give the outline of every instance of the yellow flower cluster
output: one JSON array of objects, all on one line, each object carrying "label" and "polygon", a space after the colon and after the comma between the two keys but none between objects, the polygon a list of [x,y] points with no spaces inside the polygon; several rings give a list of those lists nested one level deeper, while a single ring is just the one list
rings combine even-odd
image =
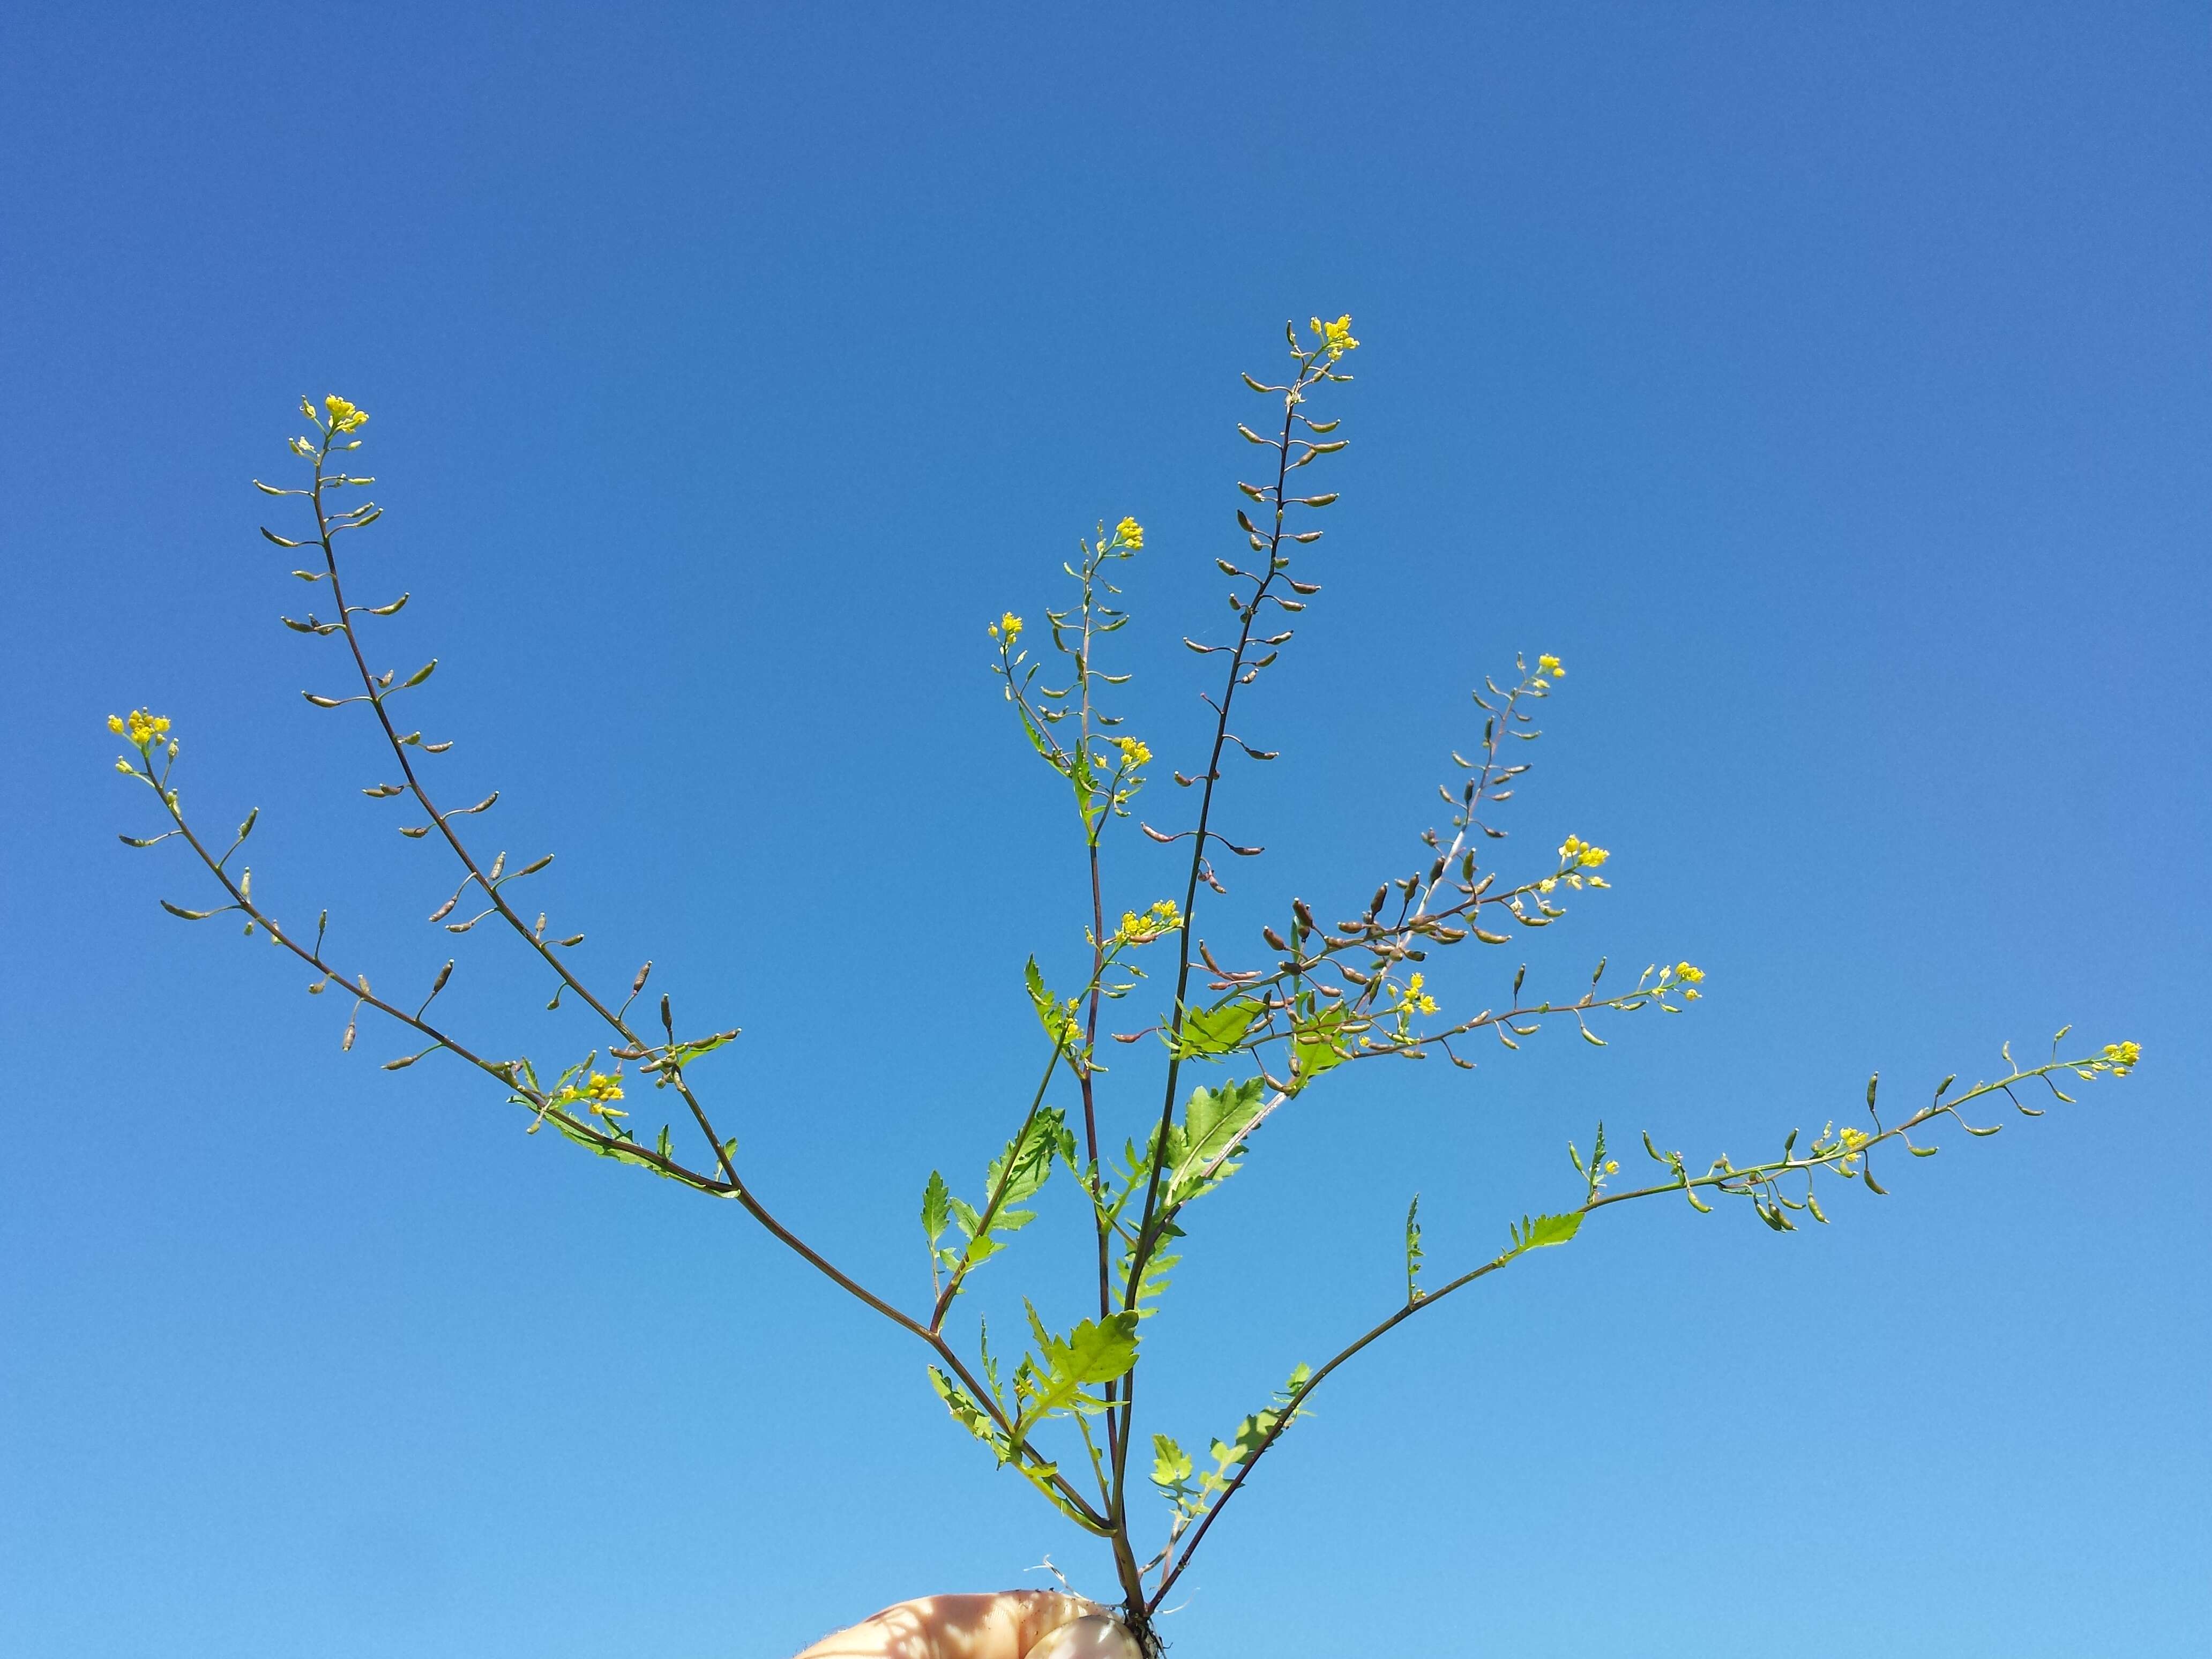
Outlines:
[{"label": "yellow flower cluster", "polygon": [[624,1098],[620,1073],[608,1074],[592,1072],[582,1085],[568,1085],[555,1097],[552,1103],[556,1106],[583,1104],[591,1113],[610,1120],[627,1115],[626,1112],[612,1106],[611,1102]]},{"label": "yellow flower cluster", "polygon": [[2114,1044],[2105,1045],[2102,1056],[2116,1075],[2125,1076],[2139,1063],[2142,1050],[2139,1042],[2130,1041]]},{"label": "yellow flower cluster", "polygon": [[991,637],[1012,648],[1024,629],[1024,619],[1008,611],[998,623],[988,625],[988,631]]},{"label": "yellow flower cluster", "polygon": [[1425,991],[1425,975],[1417,971],[1411,975],[1395,1006],[1396,1012],[1402,1015],[1422,1014],[1435,1014],[1438,1006],[1434,997]]},{"label": "yellow flower cluster", "polygon": [[1608,850],[1584,842],[1576,836],[1571,835],[1559,849],[1563,866],[1578,867],[1596,867],[1605,863],[1610,855]]},{"label": "yellow flower cluster", "polygon": [[1141,550],[1144,544],[1144,532],[1142,526],[1132,517],[1125,517],[1115,527],[1115,537],[1126,548],[1134,550]]},{"label": "yellow flower cluster", "polygon": [[1854,1173],[1863,1150],[1875,1138],[1865,1131],[1848,1126],[1838,1131],[1831,1121],[1824,1127],[1813,1148],[1814,1157],[1820,1158],[1841,1153],[1836,1167],[1844,1173]]},{"label": "yellow flower cluster", "polygon": [[1325,323],[1316,316],[1310,319],[1312,331],[1319,336],[1331,362],[1338,361],[1346,352],[1358,348],[1360,343],[1351,336],[1351,319],[1348,313],[1334,321]]},{"label": "yellow flower cluster", "polygon": [[1674,977],[1681,988],[1681,994],[1686,1000],[1698,1000],[1703,994],[1697,988],[1706,977],[1705,971],[1686,961],[1677,963],[1674,970]]},{"label": "yellow flower cluster", "polygon": [[368,413],[343,398],[333,395],[324,399],[330,425],[334,431],[346,434],[356,430],[368,420]]},{"label": "yellow flower cluster", "polygon": [[1121,764],[1124,770],[1133,771],[1148,763],[1153,757],[1148,746],[1140,740],[1133,738],[1122,738],[1109,740],[1120,751],[1121,757]]},{"label": "yellow flower cluster", "polygon": [[134,710],[127,716],[110,715],[107,719],[108,728],[115,734],[126,736],[129,741],[143,752],[170,731],[171,722],[167,717],[155,716],[143,708]]},{"label": "yellow flower cluster", "polygon": [[1537,673],[1539,678],[1554,680],[1564,677],[1565,671],[1560,659],[1556,655],[1547,653],[1540,655]]},{"label": "yellow flower cluster", "polygon": [[1170,899],[1155,902],[1147,912],[1125,912],[1116,936],[1116,943],[1133,945],[1147,944],[1176,930],[1182,924],[1179,907]]}]

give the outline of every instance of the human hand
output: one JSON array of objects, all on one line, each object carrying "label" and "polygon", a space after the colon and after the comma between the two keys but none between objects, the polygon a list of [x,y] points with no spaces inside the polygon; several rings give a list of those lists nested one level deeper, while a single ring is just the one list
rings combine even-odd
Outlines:
[{"label": "human hand", "polygon": [[884,1609],[862,1623],[824,1638],[798,1656],[796,1659],[1146,1659],[1138,1643],[1107,1608],[1079,1597],[1052,1591],[1013,1590],[996,1593],[939,1595],[911,1600]]}]

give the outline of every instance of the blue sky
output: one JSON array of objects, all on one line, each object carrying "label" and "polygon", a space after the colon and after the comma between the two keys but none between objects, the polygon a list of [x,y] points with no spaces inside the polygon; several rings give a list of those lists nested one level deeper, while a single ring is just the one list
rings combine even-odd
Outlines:
[{"label": "blue sky", "polygon": [[[1060,602],[1057,565],[1086,527],[1135,514],[1129,727],[1188,771],[1205,714],[1183,635],[1217,628],[1246,420],[1288,318],[1350,311],[1360,336],[1319,598],[1249,721],[1282,762],[1233,774],[1234,832],[1267,845],[1201,930],[1241,948],[1297,893],[1339,907],[1413,866],[1480,676],[1543,650],[1569,663],[1505,856],[1539,859],[1570,830],[1613,847],[1615,888],[1529,947],[1532,981],[1688,956],[1711,975],[1694,1014],[1342,1085],[1302,1099],[1204,1217],[1152,1346],[1152,1427],[1201,1443],[1390,1307],[1406,1200],[1421,1189],[1431,1272],[1489,1255],[1510,1218],[1572,1198],[1563,1143],[1592,1126],[1739,1159],[1853,1109],[1873,1069],[1900,1100],[2077,1029],[2145,1044],[2141,1073],[1834,1202],[1834,1225],[1778,1239],[1744,1215],[1633,1206],[1418,1321],[1330,1384],[1186,1581],[1181,1653],[2195,1653],[2209,1622],[2203,1201],[2207,533],[2212,527],[2212,41],[2198,7],[957,9],[19,8],[0,25],[0,545],[15,621],[0,678],[11,803],[0,871],[0,1032],[18,1060],[0,1212],[0,1644],[28,1655],[779,1655],[901,1595],[1024,1582],[1042,1554],[1104,1593],[1104,1564],[944,1418],[910,1343],[836,1299],[735,1212],[551,1145],[456,1066],[383,1074],[384,1032],[340,1055],[342,1014],[258,943],[155,908],[202,895],[113,775],[106,713],[146,702],[177,720],[186,805],[222,823],[260,804],[255,889],[396,986],[427,981],[451,941],[421,921],[453,878],[356,790],[382,779],[368,732],[299,701],[340,665],[274,621],[303,592],[256,532],[302,390],[360,401],[386,519],[363,540],[361,581],[415,599],[383,635],[395,665],[440,658],[419,718],[453,739],[452,795],[502,789],[487,844],[562,855],[539,890],[607,985],[647,958],[696,1024],[746,1030],[701,1071],[761,1190],[866,1279],[920,1297],[915,1206],[931,1167],[971,1184],[1020,1109],[1036,1041],[1019,970],[1080,950],[1079,858],[1054,783],[1025,751],[987,673],[986,618]],[[447,1002],[491,1050],[576,1059],[591,1042],[511,950],[477,935]],[[1080,1312],[1080,1221],[1060,1188],[981,1304],[1033,1286]],[[1117,902],[1170,891],[1168,859],[1132,836],[1109,859]],[[1437,975],[1448,1001],[1491,1000],[1510,970],[1492,957]]]}]

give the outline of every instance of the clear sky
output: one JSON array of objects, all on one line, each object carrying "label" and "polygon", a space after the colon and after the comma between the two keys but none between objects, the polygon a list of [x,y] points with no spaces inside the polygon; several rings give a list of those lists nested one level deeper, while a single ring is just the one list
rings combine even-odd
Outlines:
[{"label": "clear sky", "polygon": [[[699,1072],[762,1191],[869,1280],[921,1297],[918,1194],[934,1165],[969,1187],[1020,1109],[1037,1042],[1019,969],[1080,951],[1079,862],[1058,786],[1026,751],[987,672],[986,619],[1061,602],[1058,563],[1090,526],[1139,516],[1128,728],[1188,771],[1206,716],[1182,634],[1217,630],[1246,420],[1288,318],[1351,312],[1359,337],[1320,596],[1246,724],[1283,761],[1231,775],[1228,825],[1266,845],[1202,930],[1243,951],[1297,892],[1334,915],[1415,862],[1480,676],[1540,650],[1568,663],[1506,855],[1540,860],[1570,830],[1613,848],[1614,886],[1528,948],[1532,981],[1570,993],[1596,959],[1701,963],[1711,995],[1680,1018],[1316,1089],[1204,1215],[1153,1344],[1152,1427],[1201,1443],[1393,1304],[1404,1205],[1420,1188],[1432,1273],[1491,1254],[1510,1218],[1572,1200],[1564,1144],[1593,1125],[1739,1161],[1855,1110],[1873,1069],[1899,1103],[2078,1030],[2144,1043],[2141,1073],[1832,1201],[1833,1224],[1778,1238],[1746,1213],[1632,1206],[1417,1322],[1332,1382],[1188,1579],[1178,1654],[2184,1655],[2212,1629],[2205,1203],[2208,531],[2212,532],[2212,28],[2202,7],[40,7],[0,21],[0,1033],[18,1071],[0,1180],[0,1648],[27,1656],[718,1656],[769,1659],[905,1595],[1042,1581],[1042,1556],[1105,1594],[1105,1564],[945,1418],[911,1342],[836,1298],[738,1214],[540,1137],[458,1065],[385,1075],[388,1030],[338,1053],[344,1010],[227,921],[188,927],[155,908],[205,895],[118,778],[104,715],[144,702],[176,720],[186,805],[221,825],[259,804],[255,890],[395,988],[422,985],[454,942],[422,921],[454,878],[361,790],[386,774],[359,716],[307,708],[341,664],[275,620],[313,601],[257,532],[303,390],[361,402],[386,519],[362,542],[363,599],[414,593],[379,648],[443,665],[418,702],[454,800],[501,788],[486,845],[562,854],[538,891],[592,975],[618,988],[647,956],[690,1021],[746,1031]],[[507,945],[477,933],[446,1005],[491,1051],[574,1060],[591,1042]],[[1029,1284],[1080,1312],[1080,1221],[1060,1187],[982,1304]],[[1117,903],[1170,891],[1170,855],[1129,836],[1109,861]],[[1517,951],[1439,972],[1448,1006],[1500,996]]]}]

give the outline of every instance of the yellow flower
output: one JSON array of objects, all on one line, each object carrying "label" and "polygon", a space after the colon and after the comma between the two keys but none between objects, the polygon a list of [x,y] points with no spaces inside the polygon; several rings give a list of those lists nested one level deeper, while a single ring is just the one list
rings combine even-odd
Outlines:
[{"label": "yellow flower", "polygon": [[114,715],[107,717],[108,728],[113,733],[127,736],[130,742],[143,751],[170,731],[172,721],[167,717],[155,716],[142,708],[132,711],[127,717]]},{"label": "yellow flower", "polygon": [[1414,1013],[1432,1014],[1437,1012],[1437,1005],[1433,996],[1424,992],[1425,975],[1416,972],[1411,975],[1396,1004],[1396,1011],[1403,1016]]},{"label": "yellow flower", "polygon": [[2142,1046],[2137,1042],[2130,1041],[2105,1046],[2103,1052],[2105,1060],[2117,1075],[2125,1075],[2139,1063]]},{"label": "yellow flower", "polygon": [[1539,656],[1538,677],[1553,679],[1563,678],[1565,672],[1560,659],[1554,655],[1547,653]]},{"label": "yellow flower", "polygon": [[1121,751],[1122,766],[1125,770],[1133,771],[1149,762],[1152,758],[1152,751],[1142,741],[1133,738],[1123,738],[1111,740]]},{"label": "yellow flower", "polygon": [[361,427],[368,418],[368,413],[343,398],[333,395],[324,399],[331,428],[337,432],[351,432]]},{"label": "yellow flower", "polygon": [[1846,1127],[1839,1133],[1838,1141],[1847,1156],[1857,1154],[1858,1151],[1869,1143],[1871,1138],[1867,1133],[1855,1127]]},{"label": "yellow flower", "polygon": [[620,1073],[610,1074],[591,1073],[584,1085],[567,1087],[556,1100],[556,1104],[582,1103],[594,1115],[611,1120],[627,1115],[626,1112],[613,1106],[611,1103],[624,1097]]},{"label": "yellow flower", "polygon": [[1141,550],[1144,544],[1144,532],[1142,526],[1133,518],[1126,517],[1116,526],[1115,535],[1123,545],[1132,550]]},{"label": "yellow flower", "polygon": [[1003,615],[999,623],[989,625],[988,631],[992,638],[999,640],[1010,647],[1015,643],[1023,629],[1024,623],[1022,618],[1009,611]]},{"label": "yellow flower", "polygon": [[582,1083],[574,1082],[574,1072],[565,1074],[561,1087],[546,1100],[547,1109],[563,1109],[581,1105],[609,1123],[629,1115],[611,1103],[624,1097],[621,1072],[610,1074],[590,1071]]},{"label": "yellow flower", "polygon": [[1134,945],[1147,944],[1178,928],[1182,924],[1179,908],[1172,900],[1163,900],[1154,903],[1147,912],[1125,912],[1116,938],[1118,943]]},{"label": "yellow flower", "polygon": [[1347,351],[1356,349],[1361,343],[1350,334],[1351,319],[1348,313],[1334,321],[1325,323],[1317,317],[1311,319],[1311,326],[1314,332],[1322,337],[1322,343],[1333,363]]},{"label": "yellow flower", "polygon": [[1595,867],[1601,865],[1610,857],[1609,851],[1583,841],[1571,834],[1559,850],[1563,865],[1582,867]]},{"label": "yellow flower", "polygon": [[1690,984],[1701,984],[1706,976],[1705,971],[1686,961],[1677,963],[1674,972],[1679,980]]},{"label": "yellow flower", "polygon": [[1619,1167],[1617,1160],[1608,1160],[1604,1166],[1605,1172],[1608,1174],[1618,1174]]}]

